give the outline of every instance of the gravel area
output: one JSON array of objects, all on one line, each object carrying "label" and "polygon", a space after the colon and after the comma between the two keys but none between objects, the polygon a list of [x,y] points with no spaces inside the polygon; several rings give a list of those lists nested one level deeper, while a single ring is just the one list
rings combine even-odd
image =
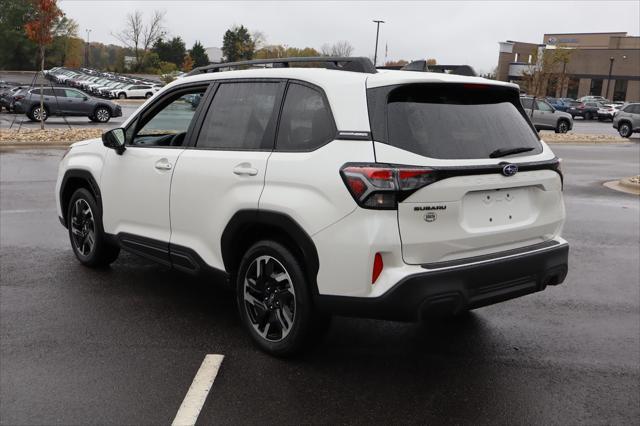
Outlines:
[{"label": "gravel area", "polygon": [[41,130],[21,129],[20,131],[14,130],[0,130],[0,145],[40,144],[42,145],[57,144],[68,144],[87,139],[100,137],[103,131],[101,128],[87,128],[83,129],[49,129]]}]

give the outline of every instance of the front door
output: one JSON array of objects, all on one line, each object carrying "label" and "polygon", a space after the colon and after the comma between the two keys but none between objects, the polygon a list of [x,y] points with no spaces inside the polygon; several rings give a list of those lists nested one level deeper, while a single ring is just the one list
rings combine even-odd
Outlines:
[{"label": "front door", "polygon": [[103,220],[105,232],[113,234],[128,234],[168,243],[170,238],[169,206],[170,184],[179,156],[184,150],[183,144],[197,111],[184,97],[189,95],[205,93],[208,83],[203,85],[189,88],[177,88],[166,94],[147,107],[130,124],[126,129],[126,150],[120,155],[112,149],[108,152],[101,181],[103,204]]}]

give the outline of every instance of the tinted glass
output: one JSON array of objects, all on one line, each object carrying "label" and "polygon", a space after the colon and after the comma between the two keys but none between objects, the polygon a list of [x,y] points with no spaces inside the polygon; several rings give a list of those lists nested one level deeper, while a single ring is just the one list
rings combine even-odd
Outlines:
[{"label": "tinted glass", "polygon": [[524,108],[527,109],[532,109],[533,107],[533,99],[529,98],[521,98],[521,102]]},{"label": "tinted glass", "polygon": [[279,127],[276,149],[283,151],[291,151],[312,150],[325,144],[335,136],[335,131],[331,114],[322,94],[318,91],[309,87],[297,84],[290,84],[283,109]]},{"label": "tinted glass", "polygon": [[222,83],[217,91],[205,118],[197,143],[197,147],[236,150],[271,149],[273,145],[273,125],[269,126],[273,121],[276,110],[275,106],[280,84],[276,82],[245,82],[241,83]]},{"label": "tinted glass", "polygon": [[519,99],[509,90],[497,88],[485,89],[467,89],[462,85],[434,84],[405,85],[390,93],[387,106],[388,136],[388,143],[399,148],[427,157],[445,159],[458,159],[487,158],[495,150],[526,147],[534,149],[521,155],[529,155],[541,152],[542,148],[536,134],[521,111],[516,106]]},{"label": "tinted glass", "polygon": [[[42,90],[42,94],[45,96],[54,96],[54,90],[49,88],[45,88],[43,89]],[[34,89],[29,92],[35,95],[40,95],[40,89]]]},{"label": "tinted glass", "polygon": [[75,98],[83,98],[84,96],[83,94],[75,90],[68,89],[64,89],[66,96],[66,97]]}]

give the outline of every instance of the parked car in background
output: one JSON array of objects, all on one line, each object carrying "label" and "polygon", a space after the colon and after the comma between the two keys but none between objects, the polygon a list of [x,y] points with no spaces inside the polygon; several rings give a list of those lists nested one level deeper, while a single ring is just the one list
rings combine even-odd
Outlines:
[{"label": "parked car in background", "polygon": [[596,102],[607,103],[611,103],[611,101],[610,101],[605,98],[601,96],[584,96],[576,100],[583,103],[588,102]]},{"label": "parked car in background", "polygon": [[602,104],[595,102],[574,102],[567,108],[566,112],[570,114],[574,118],[577,116],[587,120],[595,119],[598,115],[598,110]]},{"label": "parked car in background", "polygon": [[44,109],[41,109],[41,95],[40,88],[29,89],[21,98],[16,100],[14,108],[17,113],[25,113],[30,120],[34,121],[47,120],[49,116],[57,115],[72,116],[86,116],[91,120],[97,122],[105,123],[109,121],[111,117],[118,117],[122,115],[121,107],[109,101],[90,97],[86,93],[82,92],[77,89],[62,87],[51,87],[42,89],[42,94],[44,98]]},{"label": "parked car in background", "polygon": [[6,88],[1,90],[0,91],[0,111],[3,109],[10,111],[12,110],[12,104],[13,96],[26,87],[22,86],[10,86]]},{"label": "parked car in background", "polygon": [[573,125],[573,119],[571,115],[565,112],[559,111],[553,108],[549,103],[542,99],[538,99],[531,97],[521,97],[521,102],[525,110],[531,119],[536,130],[553,130],[557,133],[565,133],[572,129]]},{"label": "parked car in background", "polygon": [[634,133],[640,132],[640,103],[629,103],[620,109],[615,115],[613,119],[613,127],[618,130],[621,137],[629,138]]},{"label": "parked car in background", "polygon": [[602,104],[598,109],[597,116],[599,121],[604,121],[613,120],[615,115],[620,109],[623,105],[615,104]]},{"label": "parked car in background", "polygon": [[159,90],[159,88],[152,85],[134,84],[128,86],[124,88],[113,90],[110,92],[113,98],[125,99],[132,98],[150,98],[153,94]]},{"label": "parked car in background", "polygon": [[546,98],[546,101],[551,104],[554,108],[554,109],[565,112],[570,105],[572,101],[573,103],[575,100],[571,98]]}]

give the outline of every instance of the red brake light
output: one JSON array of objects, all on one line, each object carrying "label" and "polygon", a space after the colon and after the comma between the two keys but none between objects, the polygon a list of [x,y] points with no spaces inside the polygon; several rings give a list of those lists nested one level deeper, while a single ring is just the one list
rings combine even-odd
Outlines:
[{"label": "red brake light", "polygon": [[382,271],[384,266],[382,257],[380,253],[376,253],[374,259],[374,261],[372,273],[372,284],[374,284],[377,280]]}]

